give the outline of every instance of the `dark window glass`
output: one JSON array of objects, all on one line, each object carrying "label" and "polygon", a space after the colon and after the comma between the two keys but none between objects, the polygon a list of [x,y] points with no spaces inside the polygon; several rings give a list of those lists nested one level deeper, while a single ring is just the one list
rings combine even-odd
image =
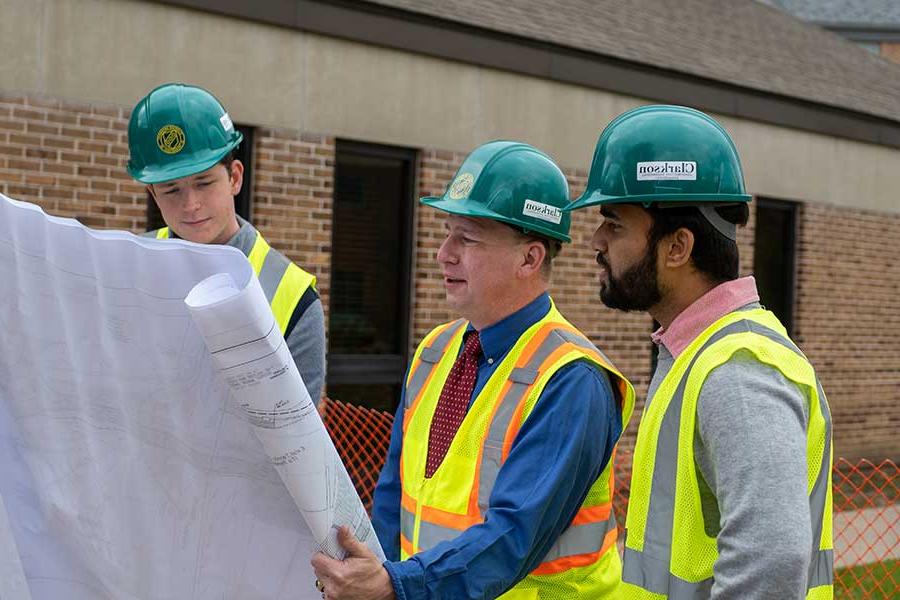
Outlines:
[{"label": "dark window glass", "polygon": [[415,152],[411,150],[351,142],[339,141],[336,148],[335,187],[333,218],[329,339],[328,391],[330,397],[385,410],[393,410],[399,397],[400,385],[406,366],[409,328],[410,265]]},{"label": "dark window glass", "polygon": [[[241,191],[235,198],[235,207],[237,214],[250,221],[250,212],[252,189],[253,164],[252,155],[254,128],[247,126],[235,124],[235,128],[243,134],[243,141],[235,151],[235,157],[242,162],[244,169],[243,183]],[[164,227],[165,223],[155,202],[148,191],[147,196],[147,232]]]},{"label": "dark window glass", "polygon": [[758,199],[756,209],[755,239],[754,246],[754,272],[762,304],[776,315],[792,334],[795,278],[796,210],[796,204],[788,202],[766,199]]}]

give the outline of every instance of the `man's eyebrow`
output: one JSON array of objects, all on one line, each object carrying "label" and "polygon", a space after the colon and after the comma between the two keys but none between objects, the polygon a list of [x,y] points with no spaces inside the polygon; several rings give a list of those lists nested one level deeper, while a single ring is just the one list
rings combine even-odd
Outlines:
[{"label": "man's eyebrow", "polygon": [[617,212],[611,208],[607,207],[602,207],[600,210],[601,215],[605,218],[619,221],[622,219]]}]

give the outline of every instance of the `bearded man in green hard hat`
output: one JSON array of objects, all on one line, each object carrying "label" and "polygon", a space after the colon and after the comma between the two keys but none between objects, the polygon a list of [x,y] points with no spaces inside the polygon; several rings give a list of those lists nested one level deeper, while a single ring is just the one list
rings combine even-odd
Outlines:
[{"label": "bearded man in green hard hat", "polygon": [[832,597],[831,419],[826,399],[813,368],[775,316],[761,306],[753,277],[740,278],[736,229],[747,222],[750,197],[745,191],[740,161],[732,140],[718,122],[698,111],[678,106],[647,106],[627,112],[611,122],[599,137],[585,193],[565,210],[599,207],[599,224],[591,242],[600,266],[600,298],[614,309],[647,311],[662,326],[651,336],[659,354],[637,436],[627,519],[621,597],[625,599],[820,599]]},{"label": "bearded man in green hard hat", "polygon": [[156,203],[167,226],[144,235],[160,239],[178,238],[201,244],[225,244],[239,249],[248,257],[260,282],[311,398],[317,403],[321,397],[325,372],[325,341],[323,309],[315,287],[316,278],[269,245],[258,231],[235,212],[234,197],[240,192],[243,182],[244,165],[235,156],[235,149],[243,140],[221,103],[205,89],[171,82],[156,88],[138,102],[131,114],[128,132],[130,157],[126,168],[133,178],[144,184]]},{"label": "bearded man in green hard hat", "polygon": [[373,524],[389,561],[382,564],[344,530],[339,537],[351,553],[343,562],[319,554],[312,560],[324,598],[339,600],[470,598],[614,600],[622,566],[616,549],[616,523],[611,509],[613,449],[633,409],[634,389],[594,345],[561,315],[547,293],[553,256],[569,238],[568,189],[564,175],[547,155],[526,144],[498,140],[481,146],[467,157],[443,196],[423,198],[422,203],[447,213],[445,238],[437,253],[448,303],[460,319],[438,326],[424,337],[410,365],[395,420],[388,457],[374,494]]}]

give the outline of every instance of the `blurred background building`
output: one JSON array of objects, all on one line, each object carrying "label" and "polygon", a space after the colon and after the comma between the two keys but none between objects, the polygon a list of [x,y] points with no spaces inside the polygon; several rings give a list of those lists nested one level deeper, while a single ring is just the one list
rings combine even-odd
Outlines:
[{"label": "blurred background building", "polygon": [[800,19],[812,23],[837,34],[872,52],[895,62],[900,62],[900,4],[894,0],[760,0]]},{"label": "blurred background building", "polygon": [[[329,327],[328,393],[332,397],[392,411],[410,351],[432,326],[449,318],[435,253],[444,233],[440,214],[417,206],[418,196],[441,193],[468,151],[491,138],[519,139],[554,155],[570,179],[573,196],[583,188],[597,136],[612,117],[642,103],[678,103],[709,111],[730,130],[742,156],[748,188],[755,195],[750,224],[740,235],[743,272],[757,276],[765,304],[778,314],[817,368],[834,412],[836,455],[900,458],[900,347],[900,267],[896,247],[900,241],[900,66],[886,59],[899,57],[898,10],[886,1],[883,21],[809,9],[810,2],[686,0],[581,1],[391,0],[0,0],[0,192],[94,227],[144,231],[160,221],[144,190],[126,175],[128,110],[151,88],[171,80],[204,86],[220,98],[246,137],[240,155],[249,171],[237,210],[256,224],[270,242],[317,276]],[[597,215],[576,213],[573,239],[554,267],[553,295],[565,314],[613,358],[644,395],[652,366],[649,317],[609,311],[598,302],[596,266],[588,244]]]}]

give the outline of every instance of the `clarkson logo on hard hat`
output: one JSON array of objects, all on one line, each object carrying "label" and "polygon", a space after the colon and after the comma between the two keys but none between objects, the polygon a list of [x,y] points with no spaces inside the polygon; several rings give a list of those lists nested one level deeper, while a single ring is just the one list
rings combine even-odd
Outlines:
[{"label": "clarkson logo on hard hat", "polygon": [[451,185],[449,191],[449,198],[453,200],[459,200],[468,196],[472,189],[474,184],[474,176],[469,172],[458,175]]},{"label": "clarkson logo on hard hat", "polygon": [[161,151],[167,154],[177,154],[185,147],[185,135],[183,130],[177,125],[170,124],[162,127],[158,132],[156,138],[157,145]]},{"label": "clarkson logo on hard hat", "polygon": [[654,180],[696,180],[696,162],[692,161],[652,161],[648,162],[637,162],[637,181]]},{"label": "clarkson logo on hard hat", "polygon": [[528,216],[556,224],[560,224],[563,214],[561,209],[547,204],[535,201],[530,199],[526,199],[523,206],[522,214]]}]

